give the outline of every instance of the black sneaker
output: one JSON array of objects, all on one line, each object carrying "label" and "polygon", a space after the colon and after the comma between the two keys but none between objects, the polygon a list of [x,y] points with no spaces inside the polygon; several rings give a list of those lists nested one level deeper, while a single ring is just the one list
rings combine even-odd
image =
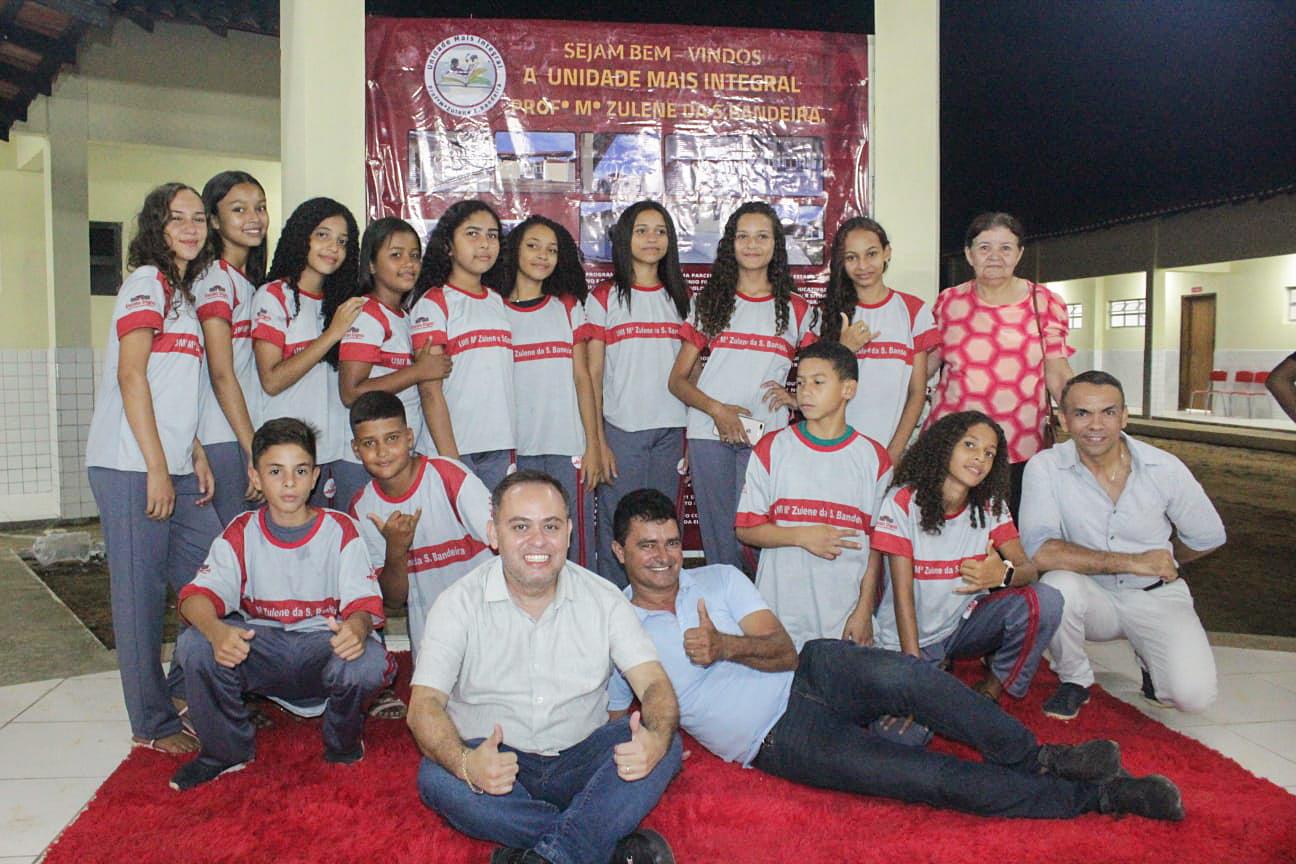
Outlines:
[{"label": "black sneaker", "polygon": [[1173,782],[1161,775],[1149,775],[1141,778],[1118,778],[1102,785],[1100,789],[1099,812],[1106,814],[1130,814],[1166,821],[1180,821],[1185,817],[1180,792]]},{"label": "black sneaker", "polygon": [[171,789],[181,792],[188,790],[215,779],[223,774],[238,771],[245,767],[247,763],[237,763],[230,765],[223,765],[211,762],[201,756],[181,766],[175,773],[169,783]]},{"label": "black sneaker", "polygon": [[1074,683],[1064,682],[1043,705],[1043,713],[1047,716],[1061,720],[1070,720],[1078,716],[1081,707],[1089,701],[1090,695],[1088,688]]},{"label": "black sneaker", "polygon": [[325,761],[332,764],[347,765],[355,763],[361,760],[364,756],[365,752],[363,740],[362,739],[355,748],[349,751],[339,751],[333,750],[326,746],[323,757]]},{"label": "black sneaker", "polygon": [[1076,745],[1045,744],[1041,746],[1036,760],[1044,772],[1069,780],[1092,783],[1106,783],[1118,777],[1121,771],[1120,745],[1110,740],[1092,740]]},{"label": "black sneaker", "polygon": [[676,860],[668,843],[659,833],[653,830],[641,828],[620,839],[615,848],[609,864],[675,864]]},{"label": "black sneaker", "polygon": [[532,850],[507,847],[498,847],[492,853],[489,864],[552,864],[549,860]]},{"label": "black sneaker", "polygon": [[1174,707],[1173,703],[1168,701],[1162,700],[1157,697],[1155,687],[1147,669],[1142,669],[1142,684],[1141,691],[1144,699],[1154,706],[1164,708],[1170,708]]}]

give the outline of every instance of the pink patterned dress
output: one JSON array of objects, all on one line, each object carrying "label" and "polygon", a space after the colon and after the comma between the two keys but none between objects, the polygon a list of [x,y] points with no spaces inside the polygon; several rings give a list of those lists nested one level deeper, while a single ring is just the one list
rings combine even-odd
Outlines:
[{"label": "pink patterned dress", "polygon": [[[1068,358],[1074,351],[1067,344],[1068,325],[1065,302],[1045,286],[1028,281],[1030,292],[1019,302],[997,306],[987,304],[978,297],[973,280],[942,291],[935,302],[934,313],[940,334],[940,351],[943,363],[927,427],[945,415],[967,410],[982,410],[1004,429],[1012,463],[1024,462],[1042,448],[1042,429],[1047,413],[1043,359]],[[1043,325],[1043,351],[1038,326]],[[1031,301],[1037,305],[1039,325]]]}]

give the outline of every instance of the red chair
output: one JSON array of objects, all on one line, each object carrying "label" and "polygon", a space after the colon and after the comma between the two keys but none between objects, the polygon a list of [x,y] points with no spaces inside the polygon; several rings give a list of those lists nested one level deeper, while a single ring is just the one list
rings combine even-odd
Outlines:
[{"label": "red chair", "polygon": [[1232,395],[1247,397],[1247,415],[1250,419],[1253,415],[1253,398],[1265,399],[1268,395],[1265,384],[1269,376],[1269,371],[1238,371],[1235,376],[1235,383],[1240,386],[1247,385],[1246,389],[1240,389],[1233,391]]},{"label": "red chair", "polygon": [[1194,410],[1195,400],[1200,393],[1203,397],[1202,409],[1208,413],[1213,413],[1213,400],[1216,395],[1232,396],[1232,392],[1222,388],[1229,378],[1226,370],[1212,370],[1209,377],[1210,382],[1207,389],[1194,390],[1190,394],[1188,410]]}]

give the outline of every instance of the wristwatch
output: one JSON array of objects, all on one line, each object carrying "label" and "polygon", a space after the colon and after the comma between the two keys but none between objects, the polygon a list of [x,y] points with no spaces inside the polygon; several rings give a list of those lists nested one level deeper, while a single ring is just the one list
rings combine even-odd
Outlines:
[{"label": "wristwatch", "polygon": [[999,587],[1010,587],[1015,571],[1015,565],[1010,561],[1004,558],[1005,570],[1003,579]]}]

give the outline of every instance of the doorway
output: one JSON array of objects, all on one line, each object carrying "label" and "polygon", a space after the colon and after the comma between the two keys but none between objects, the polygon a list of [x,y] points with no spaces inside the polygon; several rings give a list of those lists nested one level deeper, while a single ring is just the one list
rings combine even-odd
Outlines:
[{"label": "doorway", "polygon": [[1181,296],[1181,314],[1178,405],[1180,411],[1190,408],[1191,395],[1195,392],[1209,390],[1211,385],[1210,376],[1214,366],[1216,294],[1197,294]]}]

